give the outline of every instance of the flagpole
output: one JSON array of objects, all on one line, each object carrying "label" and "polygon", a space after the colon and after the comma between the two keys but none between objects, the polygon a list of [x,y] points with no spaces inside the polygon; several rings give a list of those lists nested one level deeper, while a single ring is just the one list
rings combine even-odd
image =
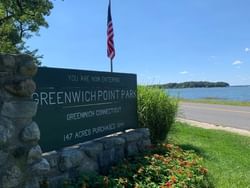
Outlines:
[{"label": "flagpole", "polygon": [[113,71],[113,65],[112,58],[110,58],[110,62],[111,70],[111,74]]}]

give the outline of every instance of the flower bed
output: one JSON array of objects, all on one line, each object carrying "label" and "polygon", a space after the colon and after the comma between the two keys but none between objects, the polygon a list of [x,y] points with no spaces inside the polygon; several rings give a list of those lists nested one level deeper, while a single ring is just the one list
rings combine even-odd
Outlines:
[{"label": "flower bed", "polygon": [[165,145],[156,146],[148,149],[148,151],[142,156],[138,156],[124,161],[119,165],[113,167],[107,176],[102,176],[94,174],[85,174],[76,181],[68,181],[63,185],[67,188],[96,188],[100,187],[107,188],[175,188],[200,188],[213,187],[208,180],[208,171],[202,164],[202,159],[193,152],[191,151],[185,151],[178,147],[170,144],[163,144]]}]

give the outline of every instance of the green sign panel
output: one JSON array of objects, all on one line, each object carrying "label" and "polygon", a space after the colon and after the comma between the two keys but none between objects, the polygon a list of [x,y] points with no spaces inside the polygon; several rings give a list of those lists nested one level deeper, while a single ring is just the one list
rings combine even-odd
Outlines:
[{"label": "green sign panel", "polygon": [[39,143],[44,151],[56,150],[66,146],[72,145],[127,129],[137,127],[137,86],[136,75],[131,74],[100,72],[66,69],[48,68],[42,67],[38,69],[38,73],[34,79],[37,85],[37,89],[33,96],[33,100],[37,101],[38,107],[37,115],[34,119],[39,125],[41,133],[41,139]]}]

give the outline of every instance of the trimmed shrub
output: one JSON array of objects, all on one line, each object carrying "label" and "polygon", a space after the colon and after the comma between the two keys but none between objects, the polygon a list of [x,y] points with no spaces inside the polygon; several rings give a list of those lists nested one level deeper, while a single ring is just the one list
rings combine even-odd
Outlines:
[{"label": "trimmed shrub", "polygon": [[172,98],[162,89],[157,88],[153,87],[143,86],[139,86],[138,89],[138,116],[139,126],[141,127],[145,127],[149,128],[151,135],[151,140],[153,143],[157,143],[161,142],[165,140],[168,132],[169,132],[171,125],[174,123],[178,107],[178,102],[176,99]]}]

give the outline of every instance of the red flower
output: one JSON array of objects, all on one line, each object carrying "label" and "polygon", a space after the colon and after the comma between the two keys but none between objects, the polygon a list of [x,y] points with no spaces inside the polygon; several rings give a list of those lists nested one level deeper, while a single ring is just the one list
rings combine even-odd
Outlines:
[{"label": "red flower", "polygon": [[165,182],[167,183],[165,184],[167,188],[171,188],[172,186],[172,185],[171,181],[167,181],[169,182]]}]

